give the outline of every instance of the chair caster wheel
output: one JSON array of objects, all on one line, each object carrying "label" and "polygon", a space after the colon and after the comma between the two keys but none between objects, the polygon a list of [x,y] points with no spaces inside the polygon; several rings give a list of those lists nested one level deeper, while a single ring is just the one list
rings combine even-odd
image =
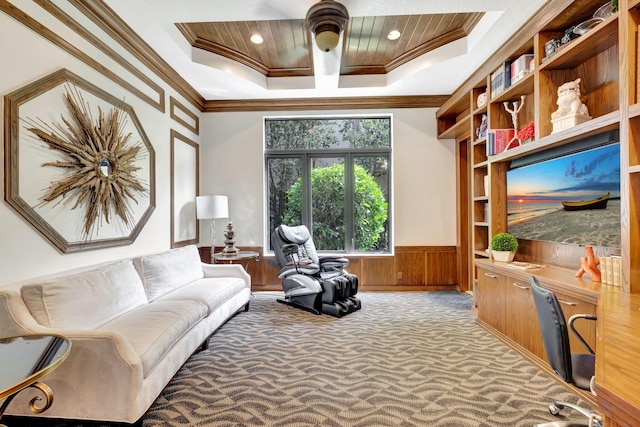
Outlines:
[{"label": "chair caster wheel", "polygon": [[559,408],[554,404],[550,404],[548,408],[551,415],[557,416],[560,412]]}]

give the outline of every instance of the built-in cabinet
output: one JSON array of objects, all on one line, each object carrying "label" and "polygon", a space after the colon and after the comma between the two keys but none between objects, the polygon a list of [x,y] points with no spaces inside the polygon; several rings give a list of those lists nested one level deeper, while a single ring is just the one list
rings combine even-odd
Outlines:
[{"label": "built-in cabinet", "polygon": [[[607,343],[629,342],[628,348],[640,348],[637,335],[628,332],[640,330],[639,308],[632,304],[640,294],[640,29],[640,0],[618,0],[618,10],[589,31],[557,49],[554,55],[547,55],[545,44],[551,40],[562,38],[571,26],[589,19],[605,0],[551,0],[507,42],[461,86],[436,114],[440,138],[452,138],[469,145],[467,182],[458,185],[469,187],[469,201],[460,208],[469,214],[468,235],[459,237],[468,243],[468,253],[461,256],[477,266],[469,278],[468,288],[476,290],[475,297],[479,322],[534,357],[540,357],[539,337],[531,331],[532,303],[526,291],[526,275],[494,267],[486,250],[492,235],[507,230],[506,174],[512,161],[524,156],[558,147],[581,139],[611,131],[619,131],[621,146],[621,248],[611,251],[622,256],[621,288],[610,289],[606,285],[606,304],[599,305],[596,290],[584,291],[583,284],[593,283],[587,278],[577,287],[573,276],[584,253],[584,248],[568,245],[561,247],[548,242],[522,241],[516,259],[550,266],[544,284],[554,290],[560,299],[571,301],[571,305],[562,305],[566,315],[576,312],[598,310],[599,331],[607,331],[607,336],[598,336],[596,384],[599,392],[598,402],[607,426],[627,426],[629,420],[640,420],[640,390],[636,382],[625,382],[633,390],[625,391],[612,379],[640,378],[639,351],[625,357]],[[512,127],[511,114],[504,108],[522,100],[524,95],[524,103],[518,115],[519,128],[534,121],[534,140],[491,156],[487,154],[488,139],[478,133],[483,114],[487,116],[489,130]],[[582,97],[593,119],[555,132],[550,116],[557,108],[557,91],[560,84],[581,78]],[[517,58],[524,53],[533,54],[533,70],[527,76],[499,94],[491,94],[491,75],[503,63]],[[487,92],[487,105],[477,105],[478,94]],[[609,320],[625,319],[617,326]]]},{"label": "built-in cabinet", "polygon": [[[572,315],[580,313],[589,314],[596,314],[600,285],[589,280],[575,277],[575,273],[569,270],[556,267],[548,267],[532,270],[523,270],[486,259],[478,259],[477,264],[477,308],[478,323],[490,331],[515,350],[535,364],[552,375],[545,352],[537,313],[529,281],[530,275],[535,275],[542,286],[553,291],[556,295],[560,303],[567,322]],[[592,348],[596,349],[596,325],[594,321],[577,320],[574,326]],[[573,334],[570,334],[571,348],[576,353],[588,353]],[[583,398],[595,405],[595,399],[588,393],[575,389]]]},{"label": "built-in cabinet", "polygon": [[[555,267],[548,267],[532,270],[523,270],[487,260],[479,260],[477,264],[478,276],[478,320],[516,345],[538,359],[546,361],[539,324],[529,280],[530,275],[535,275],[543,287],[553,290],[557,296],[567,320],[574,314],[582,313],[589,314],[596,314],[597,302],[601,284],[592,282],[588,279],[576,278],[572,271]],[[576,328],[593,349],[596,345],[596,326],[594,322],[576,322]],[[587,353],[575,337],[570,336],[572,350],[578,353]]]}]

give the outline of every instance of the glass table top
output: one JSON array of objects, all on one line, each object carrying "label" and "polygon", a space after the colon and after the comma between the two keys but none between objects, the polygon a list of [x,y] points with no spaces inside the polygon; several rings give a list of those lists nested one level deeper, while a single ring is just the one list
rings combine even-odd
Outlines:
[{"label": "glass table top", "polygon": [[68,356],[71,343],[69,339],[58,335],[26,335],[0,338],[0,399],[7,397],[30,385],[53,370]]}]

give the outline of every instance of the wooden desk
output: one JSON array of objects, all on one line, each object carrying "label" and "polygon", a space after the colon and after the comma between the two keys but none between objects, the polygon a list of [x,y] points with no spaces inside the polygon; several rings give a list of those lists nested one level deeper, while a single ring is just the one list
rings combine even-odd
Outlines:
[{"label": "wooden desk", "polygon": [[599,406],[604,418],[606,427],[617,427],[638,426],[640,422],[640,295],[624,293],[620,288],[602,284],[598,306],[596,358],[596,380],[595,389]]},{"label": "wooden desk", "polygon": [[69,354],[71,343],[69,339],[56,335],[23,335],[10,337],[0,338],[0,400],[7,398],[0,407],[0,418],[14,397],[23,390],[30,387],[40,390],[45,398],[45,402],[41,407],[35,404],[40,398],[33,398],[29,403],[30,410],[35,414],[41,413],[50,407],[53,401],[53,392],[47,385],[37,381],[58,367],[66,358]]}]

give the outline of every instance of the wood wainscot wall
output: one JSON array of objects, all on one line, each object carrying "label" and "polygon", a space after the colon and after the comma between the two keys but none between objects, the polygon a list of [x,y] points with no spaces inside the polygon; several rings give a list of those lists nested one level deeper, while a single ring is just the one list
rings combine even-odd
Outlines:
[{"label": "wood wainscot wall", "polygon": [[[395,248],[395,255],[351,255],[347,256],[350,262],[348,268],[349,272],[358,276],[359,280],[359,289],[367,291],[427,291],[453,289],[457,289],[458,285],[457,268],[457,250],[455,246],[400,246]],[[281,281],[277,276],[280,269],[273,256],[263,256],[263,247],[242,247],[241,250],[250,250],[260,252],[260,257],[256,260],[244,262],[245,268],[252,278],[252,291],[282,291]],[[205,262],[210,262],[210,247],[204,246],[199,248],[201,258]],[[216,247],[216,253],[224,247]]]}]

